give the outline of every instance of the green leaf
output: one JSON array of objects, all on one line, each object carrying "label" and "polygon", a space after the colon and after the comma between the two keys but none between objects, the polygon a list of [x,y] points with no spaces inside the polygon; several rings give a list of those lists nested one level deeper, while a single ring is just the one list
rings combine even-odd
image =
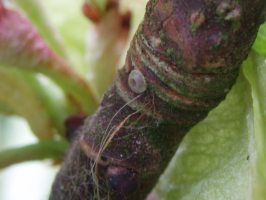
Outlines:
[{"label": "green leaf", "polygon": [[266,56],[266,23],[263,23],[265,24],[261,26],[259,31],[255,42],[253,46],[253,49],[260,54]]},{"label": "green leaf", "polygon": [[[23,117],[28,121],[31,128],[35,134],[39,139],[43,139],[52,138],[54,135],[57,122],[56,121],[58,113],[56,108],[53,111],[53,115],[49,115],[49,110],[51,110],[51,103],[52,99],[48,100],[48,96],[45,96],[45,91],[41,88],[39,83],[30,75],[23,74],[17,70],[10,70],[0,67],[0,75],[1,79],[0,84],[0,102],[6,106],[14,112],[14,113]],[[56,95],[54,95],[54,103],[58,103],[58,99],[56,99]],[[39,92],[35,94],[33,87]],[[42,93],[43,92],[42,96],[38,95],[38,93]],[[57,128],[59,130],[63,130],[58,127]],[[64,112],[62,109],[60,112]],[[54,118],[55,122],[52,121]]]},{"label": "green leaf", "polygon": [[52,122],[51,126],[55,128],[56,132],[63,136],[65,134],[64,121],[67,117],[73,113],[73,109],[72,107],[65,97],[62,90],[59,88],[52,82],[46,77],[44,75],[31,73],[19,72],[21,73],[21,77],[29,86],[32,91],[35,95],[38,101],[42,104],[43,108],[47,113]]},{"label": "green leaf", "polygon": [[253,163],[254,173],[254,183],[253,187],[254,191],[254,199],[259,200],[264,200],[266,196],[266,136],[266,60],[261,56],[255,53],[253,53],[245,64],[246,65],[245,69],[245,73],[252,87],[252,94],[254,114],[254,128],[255,142],[256,158]]}]

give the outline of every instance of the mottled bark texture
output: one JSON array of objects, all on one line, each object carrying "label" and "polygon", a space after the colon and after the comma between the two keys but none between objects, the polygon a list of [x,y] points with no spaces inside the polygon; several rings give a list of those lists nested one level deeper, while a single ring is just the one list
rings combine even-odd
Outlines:
[{"label": "mottled bark texture", "polygon": [[96,114],[86,121],[77,139],[73,144],[55,181],[52,190],[50,200],[114,199],[143,200],[153,187],[176,150],[181,139],[191,127],[206,117],[209,111],[216,106],[223,100],[235,81],[239,71],[239,67],[248,54],[262,20],[261,14],[265,5],[265,0],[150,0],[147,5],[145,18],[138,30],[131,44],[124,68],[120,70],[115,83],[105,95],[101,104]]}]

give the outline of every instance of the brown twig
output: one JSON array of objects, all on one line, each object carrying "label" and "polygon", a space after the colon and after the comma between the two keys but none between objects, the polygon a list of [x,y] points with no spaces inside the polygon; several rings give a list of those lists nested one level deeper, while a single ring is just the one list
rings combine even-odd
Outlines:
[{"label": "brown twig", "polygon": [[[265,5],[265,0],[252,1],[254,0],[233,1],[219,0],[168,0],[150,0],[147,5],[145,18],[131,44],[124,68],[120,71],[114,84],[105,95],[100,107],[94,116],[86,122],[80,134],[79,142],[74,143],[54,183],[50,200],[108,199],[139,200],[144,199],[152,188],[172,157],[180,141],[190,128],[206,117],[209,111],[220,103],[225,97],[237,78],[240,65],[246,57],[256,36],[262,18],[261,14]],[[80,145],[85,143],[92,149],[94,153],[99,153],[101,161],[117,160],[108,164],[99,162],[95,171],[95,158],[86,152]],[[106,141],[110,138],[107,146],[102,147],[102,141]],[[124,123],[128,116],[132,117]],[[140,111],[132,116],[130,116],[137,111]]]}]

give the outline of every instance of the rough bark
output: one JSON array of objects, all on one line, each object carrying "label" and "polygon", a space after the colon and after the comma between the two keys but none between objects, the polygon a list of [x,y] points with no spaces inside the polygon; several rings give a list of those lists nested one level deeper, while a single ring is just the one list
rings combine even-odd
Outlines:
[{"label": "rough bark", "polygon": [[209,111],[222,101],[234,83],[239,71],[239,67],[248,54],[262,20],[262,12],[265,5],[265,0],[150,0],[146,8],[146,15],[131,44],[124,68],[120,70],[114,84],[104,97],[101,105],[95,115],[86,121],[79,135],[73,144],[54,183],[50,198],[52,200],[106,199],[143,200],[155,184],[159,176],[163,171],[176,150],[180,141],[191,127],[206,117]]}]

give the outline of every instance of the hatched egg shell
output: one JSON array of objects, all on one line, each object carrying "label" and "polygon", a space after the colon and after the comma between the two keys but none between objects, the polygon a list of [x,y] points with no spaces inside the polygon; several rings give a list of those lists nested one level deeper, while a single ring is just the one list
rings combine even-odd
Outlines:
[{"label": "hatched egg shell", "polygon": [[145,78],[142,73],[138,70],[132,70],[129,75],[128,80],[128,84],[131,90],[134,92],[139,94],[144,92],[147,88],[147,86]]}]

